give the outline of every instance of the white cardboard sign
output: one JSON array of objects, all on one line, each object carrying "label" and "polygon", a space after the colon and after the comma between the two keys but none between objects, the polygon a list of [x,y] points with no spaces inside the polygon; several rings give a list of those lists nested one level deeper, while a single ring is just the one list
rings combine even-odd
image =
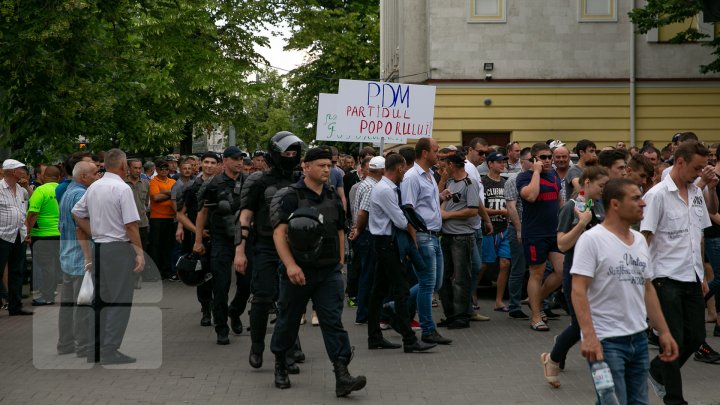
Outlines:
[{"label": "white cardboard sign", "polygon": [[[320,93],[318,103],[318,113],[316,129],[316,140],[323,141],[366,143],[374,142],[378,144],[381,140],[381,135],[373,134],[362,134],[340,130],[338,121],[342,118],[338,110],[338,104],[339,94],[334,94]],[[385,136],[385,142],[389,144],[403,144],[407,143],[406,137],[398,136]]]},{"label": "white cardboard sign", "polygon": [[345,80],[340,80],[336,109],[338,114],[337,129],[340,133],[356,134],[363,136],[373,136],[389,138],[394,137],[406,139],[416,139],[432,136],[435,94],[436,89],[434,86],[397,83]]}]

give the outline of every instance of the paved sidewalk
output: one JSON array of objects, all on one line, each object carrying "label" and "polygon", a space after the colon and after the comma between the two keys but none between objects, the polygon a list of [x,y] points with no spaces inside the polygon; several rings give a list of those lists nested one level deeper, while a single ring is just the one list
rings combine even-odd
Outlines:
[{"label": "paved sidewalk", "polygon": [[[544,382],[538,354],[551,348],[553,337],[563,329],[569,318],[551,321],[551,333],[532,332],[525,321],[509,320],[506,314],[490,311],[493,301],[481,301],[482,313],[492,316],[492,321],[473,323],[470,329],[440,332],[454,340],[454,344],[423,354],[405,354],[401,351],[368,351],[366,345],[366,327],[353,325],[354,310],[346,308],[343,321],[357,350],[350,369],[353,374],[365,374],[368,379],[367,388],[344,399],[335,399],[332,366],[326,357],[319,327],[301,326],[301,339],[307,358],[300,375],[291,376],[293,388],[280,391],[273,386],[273,357],[267,349],[263,369],[255,370],[248,366],[249,333],[231,337],[231,345],[216,346],[213,329],[199,326],[200,313],[194,290],[179,283],[146,283],[138,295],[145,302],[133,308],[131,321],[122,351],[139,359],[137,365],[111,367],[93,366],[71,355],[58,357],[54,351],[57,338],[57,306],[36,308],[34,317],[9,317],[6,311],[0,312],[0,340],[2,348],[0,367],[0,403],[5,404],[298,404],[338,403],[437,404],[590,404],[595,400],[588,368],[577,348],[570,352],[560,389],[552,389]],[[685,393],[691,404],[720,404],[720,365],[709,365],[690,360],[683,369]],[[720,350],[720,338],[712,337],[712,325],[708,325],[709,344]],[[391,330],[385,336],[396,343],[402,340]],[[650,392],[651,405],[662,403]],[[247,314],[242,320],[247,325]]]}]

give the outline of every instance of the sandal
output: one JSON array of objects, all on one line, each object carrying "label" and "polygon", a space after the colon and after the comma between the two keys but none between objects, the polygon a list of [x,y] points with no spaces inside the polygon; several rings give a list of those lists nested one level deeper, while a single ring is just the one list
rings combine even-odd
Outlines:
[{"label": "sandal", "polygon": [[532,330],[537,331],[546,332],[550,330],[546,323],[542,321],[538,321],[538,322],[531,324],[530,327]]},{"label": "sandal", "polygon": [[547,315],[546,315],[544,311],[540,311],[540,315],[541,319],[544,323],[547,323],[549,319]]},{"label": "sandal", "polygon": [[509,307],[507,306],[501,306],[503,307],[498,307],[494,308],[494,311],[499,312],[509,312]]},{"label": "sandal", "polygon": [[560,388],[559,376],[560,370],[558,364],[551,360],[549,353],[542,353],[540,358],[543,365],[544,371],[544,376],[547,382],[554,388]]}]

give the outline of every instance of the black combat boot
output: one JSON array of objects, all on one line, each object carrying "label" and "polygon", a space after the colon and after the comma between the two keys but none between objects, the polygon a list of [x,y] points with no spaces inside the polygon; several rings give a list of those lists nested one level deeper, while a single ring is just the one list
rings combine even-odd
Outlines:
[{"label": "black combat boot", "polygon": [[249,358],[249,364],[254,368],[258,368],[262,367],[263,359],[264,344],[267,328],[269,304],[261,303],[252,303],[251,308],[249,312],[250,324],[251,346]]},{"label": "black combat boot", "polygon": [[202,307],[202,317],[200,322],[201,326],[207,327],[212,325],[211,312],[209,305],[205,305],[203,306]]},{"label": "black combat boot", "polygon": [[285,359],[285,354],[275,354],[275,372],[274,376],[275,380],[275,387],[282,389],[286,389],[291,387],[291,383],[289,378],[288,373],[287,367]]},{"label": "black combat boot", "polygon": [[304,362],[306,358],[304,353],[302,350],[299,339],[299,335],[296,340],[295,344],[290,350],[288,354],[288,357],[292,358],[297,363],[302,363]]},{"label": "black combat boot", "polygon": [[365,376],[354,377],[350,375],[347,367],[349,360],[340,356],[333,364],[336,381],[336,397],[344,397],[348,395],[353,391],[359,390],[365,387],[367,381]]}]

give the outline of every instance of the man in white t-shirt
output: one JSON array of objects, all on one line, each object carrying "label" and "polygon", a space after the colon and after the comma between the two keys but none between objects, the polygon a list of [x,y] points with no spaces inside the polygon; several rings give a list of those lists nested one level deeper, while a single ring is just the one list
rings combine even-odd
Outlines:
[{"label": "man in white t-shirt", "polygon": [[661,360],[666,362],[673,361],[678,356],[678,348],[665,322],[654,286],[650,281],[653,277],[650,254],[645,238],[638,232],[631,229],[631,225],[642,220],[644,203],[639,187],[627,179],[612,179],[605,185],[602,198],[606,215],[604,223],[582,234],[576,245],[572,269],[572,299],[582,334],[581,354],[591,363],[605,361],[611,370],[616,394],[621,404],[648,404],[647,383],[649,364],[647,337],[645,333],[648,318],[660,333]]},{"label": "man in white t-shirt", "polygon": [[666,363],[654,358],[651,364],[650,375],[658,386],[662,385],[666,393],[664,403],[683,403],[681,367],[703,343],[705,338],[705,326],[704,319],[705,303],[702,295],[707,292],[707,283],[703,283],[704,272],[701,245],[704,229],[711,226],[710,216],[717,212],[716,194],[706,201],[702,191],[706,186],[712,191],[719,182],[712,166],[707,165],[709,151],[705,146],[694,141],[686,141],[679,146],[674,155],[674,164],[668,176],[646,193],[647,210],[640,227],[648,242],[653,259],[654,283],[665,316],[671,332],[681,348],[677,362]]}]

